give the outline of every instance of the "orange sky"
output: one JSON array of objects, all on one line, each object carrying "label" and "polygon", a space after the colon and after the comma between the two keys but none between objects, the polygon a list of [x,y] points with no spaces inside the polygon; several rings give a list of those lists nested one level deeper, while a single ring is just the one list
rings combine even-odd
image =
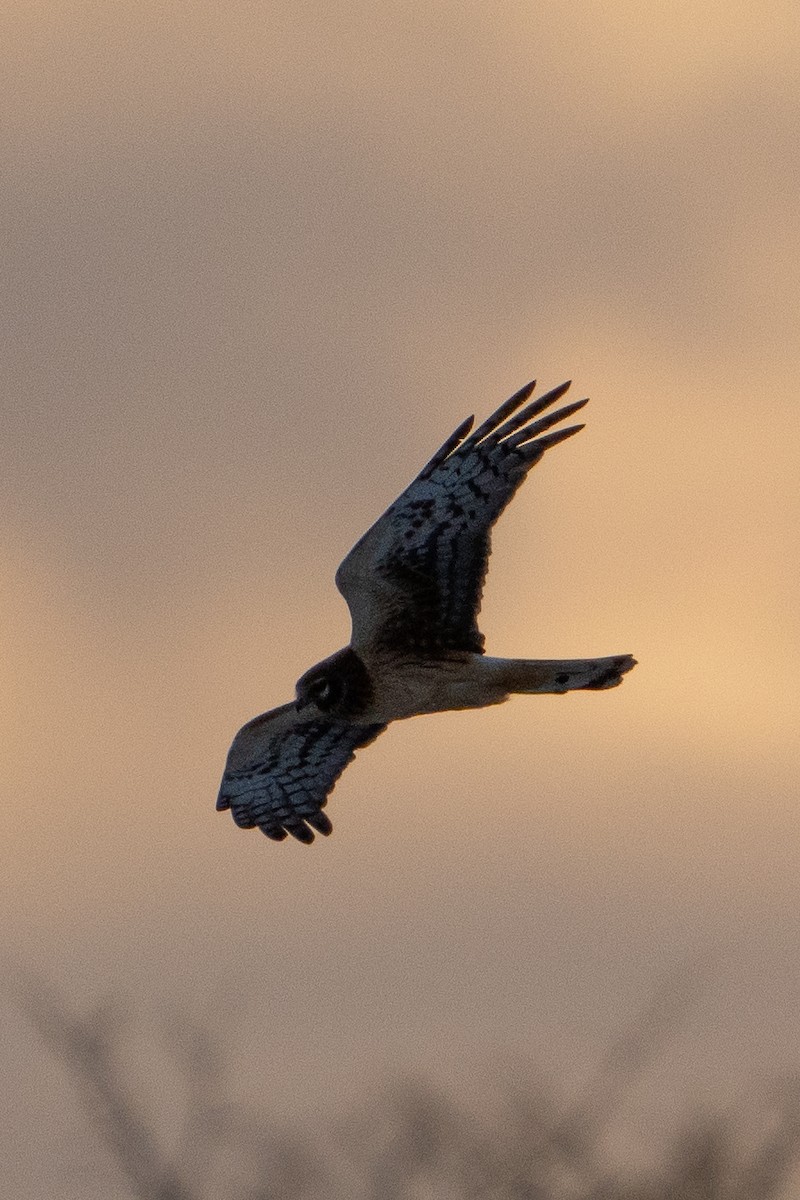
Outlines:
[{"label": "orange sky", "polygon": [[[798,63],[796,4],[599,4],[418,4],[181,4],[9,3],[3,13],[7,183],[0,559],[2,738],[7,798],[2,854],[7,951],[87,1005],[111,990],[153,1007],[170,1000],[228,1028],[246,1080],[269,1066],[281,1111],[314,1110],[323,1078],[348,1095],[382,1072],[423,1066],[446,1077],[456,1062],[524,1052],[557,1073],[592,1055],[660,978],[699,956],[709,975],[673,1075],[686,1089],[800,1063],[800,892],[796,733],[798,438]],[[641,664],[617,692],[516,700],[498,709],[397,724],[346,771],[330,804],[334,836],[309,848],[244,834],[212,807],[229,739],[243,720],[290,697],[298,674],[348,639],[347,611],[332,582],[338,561],[465,414],[484,415],[531,375],[591,396],[585,432],[545,458],[498,527],[482,621],[491,652],[548,657],[633,652]],[[4,1117],[9,1130],[53,1118],[44,1089],[30,1084],[31,1036],[12,1014],[9,1069],[26,1099]],[[20,1200],[40,1194],[49,1165],[24,1152],[11,1182]]]}]

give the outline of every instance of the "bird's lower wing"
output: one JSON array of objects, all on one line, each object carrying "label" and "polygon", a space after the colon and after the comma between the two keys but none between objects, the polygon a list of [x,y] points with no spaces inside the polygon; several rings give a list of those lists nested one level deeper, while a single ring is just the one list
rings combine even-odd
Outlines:
[{"label": "bird's lower wing", "polygon": [[418,476],[352,549],[337,571],[336,582],[351,611],[354,646],[434,654],[450,650],[483,651],[483,639],[476,623],[490,547],[490,530],[530,469],[549,448],[583,428],[574,425],[548,434],[546,430],[576,412],[587,402],[582,400],[541,416],[569,388],[567,383],[526,405],[535,385],[530,383],[507,401],[469,437],[472,418],[457,429]]},{"label": "bird's lower wing", "polygon": [[331,822],[322,810],[336,781],[357,750],[373,741],[387,726],[378,724],[364,725],[316,718],[304,719],[292,703],[252,719],[237,733],[229,752],[217,802],[217,810],[230,809],[235,823],[242,828],[259,828],[270,839],[282,840],[289,834],[306,844],[314,841],[314,831],[327,836],[332,830]]}]

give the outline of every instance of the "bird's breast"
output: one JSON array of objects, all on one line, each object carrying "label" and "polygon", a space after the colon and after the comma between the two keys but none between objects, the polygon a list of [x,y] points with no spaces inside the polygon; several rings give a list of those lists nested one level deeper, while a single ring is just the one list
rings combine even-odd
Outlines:
[{"label": "bird's breast", "polygon": [[459,653],[436,659],[406,659],[368,665],[373,688],[373,696],[366,720],[386,722],[423,714],[480,707],[501,702],[507,694],[490,681],[482,667],[482,656],[469,653]]}]

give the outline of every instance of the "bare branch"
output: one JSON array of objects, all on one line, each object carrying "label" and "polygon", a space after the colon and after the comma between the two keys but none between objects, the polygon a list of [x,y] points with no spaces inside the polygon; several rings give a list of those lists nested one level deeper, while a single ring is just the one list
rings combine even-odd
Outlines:
[{"label": "bare branch", "polygon": [[164,1155],[149,1123],[139,1112],[125,1084],[112,1047],[120,1026],[111,1006],[89,1017],[75,1016],[55,989],[39,980],[29,980],[18,989],[23,1010],[46,1046],[65,1067],[80,1093],[99,1135],[139,1200],[195,1200],[195,1195]]}]

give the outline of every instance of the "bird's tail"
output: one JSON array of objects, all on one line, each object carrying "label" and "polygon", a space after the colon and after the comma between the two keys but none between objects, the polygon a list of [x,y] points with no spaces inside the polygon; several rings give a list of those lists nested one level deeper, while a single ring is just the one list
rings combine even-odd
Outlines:
[{"label": "bird's tail", "polygon": [[622,676],[636,666],[636,660],[629,654],[608,657],[574,660],[483,659],[487,666],[491,664],[498,680],[509,693],[551,693],[558,694],[573,690],[601,690],[618,686],[622,681]]}]

